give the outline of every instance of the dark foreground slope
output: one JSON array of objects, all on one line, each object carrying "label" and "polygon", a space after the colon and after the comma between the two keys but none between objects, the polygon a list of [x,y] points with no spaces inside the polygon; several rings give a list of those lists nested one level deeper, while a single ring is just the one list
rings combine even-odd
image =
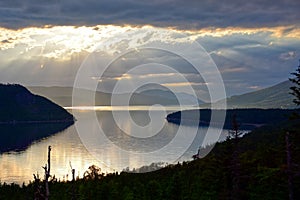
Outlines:
[{"label": "dark foreground slope", "polygon": [[6,85],[0,84],[0,153],[14,150],[15,151],[23,150],[33,142],[52,135],[65,129],[74,123],[73,116],[64,109],[44,97],[32,94],[24,87],[20,85]]},{"label": "dark foreground slope", "polygon": [[11,84],[8,85],[0,84],[0,123],[24,123],[53,122],[68,122],[73,121],[73,116],[60,106],[41,96],[32,94],[31,92],[21,85]]},{"label": "dark foreground slope", "polygon": [[[255,199],[274,200],[288,199],[288,187],[287,174],[286,155],[285,132],[290,131],[291,148],[293,168],[291,172],[293,177],[294,195],[294,199],[300,199],[300,178],[299,174],[300,154],[300,125],[299,121],[291,122],[258,128],[240,139],[238,145],[238,176],[239,178],[238,189],[234,190],[233,181],[235,176],[233,172],[232,163],[232,157],[234,150],[234,146],[231,140],[218,144],[214,147],[213,151],[204,158],[189,162],[169,166],[154,172],[139,174],[130,173],[112,174],[104,175],[95,167],[88,173],[86,179],[80,179],[73,182],[57,182],[57,180],[50,183],[50,199],[105,199],[109,200],[134,199],[138,200],[142,199],[149,200],[153,199],[157,200],[164,199],[232,199],[238,195],[238,199]],[[27,186],[9,185],[4,184],[0,185],[0,199],[33,199],[38,187],[43,192],[44,183],[35,181]]]}]

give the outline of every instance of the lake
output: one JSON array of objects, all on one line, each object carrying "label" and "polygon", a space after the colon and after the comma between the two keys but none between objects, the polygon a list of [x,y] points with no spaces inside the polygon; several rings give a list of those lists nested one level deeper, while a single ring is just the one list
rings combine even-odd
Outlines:
[{"label": "lake", "polygon": [[153,106],[109,107],[106,106],[102,107],[88,107],[66,108],[74,114],[77,120],[74,124],[63,131],[38,141],[36,141],[24,150],[17,152],[12,151],[0,154],[0,181],[9,183],[14,182],[19,184],[33,180],[32,174],[38,174],[43,178],[43,171],[42,166],[46,165],[47,157],[47,146],[52,145],[51,158],[51,174],[61,180],[71,180],[71,165],[76,171],[76,176],[82,177],[83,173],[93,164],[99,166],[104,173],[120,171],[126,168],[139,168],[143,166],[161,162],[171,164],[186,160],[191,160],[192,155],[197,153],[199,147],[214,143],[216,140],[221,141],[225,139],[228,131],[214,128],[200,128],[196,126],[180,126],[167,122],[165,118],[167,114],[182,109],[197,109],[194,107],[167,107]]}]

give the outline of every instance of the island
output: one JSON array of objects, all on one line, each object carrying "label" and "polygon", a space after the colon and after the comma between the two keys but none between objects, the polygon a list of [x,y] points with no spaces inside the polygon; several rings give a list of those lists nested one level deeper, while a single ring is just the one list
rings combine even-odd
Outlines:
[{"label": "island", "polygon": [[32,94],[28,89],[21,85],[17,84],[0,84],[0,153],[11,151],[18,151],[26,149],[32,142],[36,141],[62,131],[74,123],[74,116],[60,106],[46,98],[38,95]]}]

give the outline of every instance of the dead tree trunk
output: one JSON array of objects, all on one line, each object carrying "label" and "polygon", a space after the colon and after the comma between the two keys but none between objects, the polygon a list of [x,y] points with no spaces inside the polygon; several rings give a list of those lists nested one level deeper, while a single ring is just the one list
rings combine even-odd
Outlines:
[{"label": "dead tree trunk", "polygon": [[45,200],[48,200],[49,198],[50,193],[49,190],[49,180],[48,180],[50,177],[50,158],[51,146],[48,146],[48,161],[47,163],[49,164],[44,165],[46,166],[42,168],[45,170],[45,188],[46,192],[45,196]]},{"label": "dead tree trunk", "polygon": [[75,187],[75,168],[74,170],[71,164],[71,161],[70,164],[69,162],[72,174],[72,180],[71,195],[71,200],[76,200]]},{"label": "dead tree trunk", "polygon": [[72,169],[72,200],[75,200],[76,199],[75,190],[75,169]]}]

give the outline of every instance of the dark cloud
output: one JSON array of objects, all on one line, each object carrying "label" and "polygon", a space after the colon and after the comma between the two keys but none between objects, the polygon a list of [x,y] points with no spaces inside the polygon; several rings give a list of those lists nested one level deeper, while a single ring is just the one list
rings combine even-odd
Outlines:
[{"label": "dark cloud", "polygon": [[221,37],[217,37],[207,36],[199,38],[198,41],[208,52],[212,57],[219,69],[225,82],[228,96],[253,91],[254,87],[262,88],[267,87],[286,80],[290,77],[290,73],[296,69],[300,50],[300,43],[299,39],[283,38],[276,38],[269,35],[271,33],[256,33],[251,35],[236,34],[228,35]]},{"label": "dark cloud", "polygon": [[6,40],[2,40],[0,43],[11,43],[9,40],[5,39]]},{"label": "dark cloud", "polygon": [[63,1],[53,0],[44,1],[32,0],[25,0],[21,1],[15,0],[2,0],[0,3],[0,15],[1,19],[0,26],[15,28],[30,26],[41,26],[46,24],[61,25],[85,25],[108,24],[133,24],[138,25],[149,24],[157,26],[176,26],[183,29],[187,28],[189,29],[207,27],[226,27],[231,26],[254,27],[267,26],[290,25],[299,25],[300,17],[299,11],[300,5],[300,1],[296,0],[280,0],[276,1],[262,0],[243,1],[235,0],[226,1],[208,0],[188,0],[184,1],[180,0],[162,0],[158,1],[134,0],[68,0]]}]

